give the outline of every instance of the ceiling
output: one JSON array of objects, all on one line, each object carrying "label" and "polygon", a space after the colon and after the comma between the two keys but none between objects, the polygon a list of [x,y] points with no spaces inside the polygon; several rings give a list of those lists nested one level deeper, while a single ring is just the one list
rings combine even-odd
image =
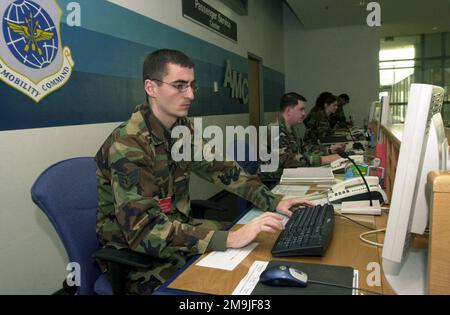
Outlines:
[{"label": "ceiling", "polygon": [[[382,37],[391,36],[398,36],[442,32],[446,32],[450,31],[450,0],[377,0],[381,7],[381,18],[382,24],[380,31]],[[364,0],[284,0],[289,6],[306,29],[330,28],[344,26],[367,25],[366,20],[371,11],[366,11],[367,5],[372,1]]]}]

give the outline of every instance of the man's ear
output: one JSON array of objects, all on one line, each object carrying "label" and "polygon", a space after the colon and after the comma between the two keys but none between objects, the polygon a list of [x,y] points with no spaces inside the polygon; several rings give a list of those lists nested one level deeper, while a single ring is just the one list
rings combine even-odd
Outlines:
[{"label": "man's ear", "polygon": [[292,108],[289,106],[287,106],[285,110],[285,114],[289,116],[291,113]]},{"label": "man's ear", "polygon": [[153,97],[153,98],[156,97],[155,93],[155,82],[148,79],[144,81],[144,88],[148,96]]}]

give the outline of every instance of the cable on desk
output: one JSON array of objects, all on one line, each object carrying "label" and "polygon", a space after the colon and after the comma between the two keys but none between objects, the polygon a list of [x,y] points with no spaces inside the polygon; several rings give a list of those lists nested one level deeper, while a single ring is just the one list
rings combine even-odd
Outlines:
[{"label": "cable on desk", "polygon": [[339,216],[344,218],[350,221],[352,221],[352,222],[365,228],[374,231],[372,230],[376,230],[372,227],[370,227],[361,223],[346,216],[338,213],[335,213],[335,216]]},{"label": "cable on desk", "polygon": [[365,238],[363,237],[370,234],[372,234],[381,232],[385,232],[386,230],[386,228],[381,228],[383,229],[374,230],[367,232],[363,233],[359,236],[360,240],[368,244],[373,245],[379,247],[383,247],[384,244],[379,243],[368,240]]},{"label": "cable on desk", "polygon": [[363,289],[355,287],[342,285],[338,284],[329,283],[320,281],[313,280],[309,280],[308,278],[308,283],[312,283],[321,285],[332,286],[349,289],[354,290],[364,291],[365,292],[376,295],[382,295],[382,294],[377,292]]}]

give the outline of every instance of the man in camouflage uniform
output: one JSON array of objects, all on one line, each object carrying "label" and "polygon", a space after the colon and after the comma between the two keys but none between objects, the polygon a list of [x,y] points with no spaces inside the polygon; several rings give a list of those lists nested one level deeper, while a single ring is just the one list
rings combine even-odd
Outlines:
[{"label": "man in camouflage uniform", "polygon": [[338,102],[338,106],[335,114],[330,115],[330,124],[331,128],[347,128],[347,126],[348,122],[347,122],[344,110],[344,106],[348,104],[350,100],[349,96],[346,94],[343,94],[339,95],[337,100]]},{"label": "man in camouflage uniform", "polygon": [[272,127],[279,126],[279,139],[274,140],[279,143],[279,167],[277,171],[268,173],[261,173],[263,179],[266,180],[280,178],[284,168],[309,167],[316,167],[324,164],[328,164],[340,158],[337,154],[334,154],[338,148],[342,148],[344,144],[336,144],[328,148],[324,146],[318,145],[304,144],[299,128],[297,126],[302,123],[306,116],[305,106],[306,98],[296,93],[292,92],[283,95],[280,100],[280,110],[276,122],[269,124],[269,140]]},{"label": "man in camouflage uniform", "polygon": [[[143,70],[144,88],[147,96],[145,102],[137,107],[129,120],[117,127],[107,139],[96,155],[98,192],[97,234],[102,245],[128,249],[155,257],[154,267],[150,270],[138,270],[130,272],[127,279],[127,289],[129,293],[146,294],[151,293],[155,287],[167,279],[193,255],[212,250],[224,250],[228,248],[240,248],[252,242],[261,231],[276,232],[282,229],[281,217],[275,211],[291,216],[291,206],[310,203],[299,199],[281,201],[262,184],[257,176],[249,176],[236,162],[204,161],[174,161],[171,151],[176,139],[171,139],[171,130],[177,126],[186,126],[194,134],[192,125],[186,117],[196,89],[194,74],[194,65],[190,58],[178,51],[164,49],[153,52],[145,59]],[[216,184],[250,201],[259,208],[267,212],[235,231],[219,231],[217,222],[205,220],[194,220],[191,216],[189,193],[189,181],[191,171],[208,181]],[[192,152],[196,152],[193,139],[191,138]]]}]

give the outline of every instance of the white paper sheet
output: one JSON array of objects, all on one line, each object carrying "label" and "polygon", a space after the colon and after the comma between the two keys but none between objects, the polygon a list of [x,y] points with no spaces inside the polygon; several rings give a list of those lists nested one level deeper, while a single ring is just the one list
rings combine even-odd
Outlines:
[{"label": "white paper sheet", "polygon": [[261,274],[266,268],[269,262],[263,261],[255,261],[250,268],[247,274],[242,278],[240,282],[231,295],[250,295],[256,286],[259,281],[259,278]]},{"label": "white paper sheet", "polygon": [[225,251],[213,251],[195,265],[200,266],[231,271],[250,254],[253,249],[257,247],[258,243],[251,243],[245,247],[237,249],[229,249]]}]

